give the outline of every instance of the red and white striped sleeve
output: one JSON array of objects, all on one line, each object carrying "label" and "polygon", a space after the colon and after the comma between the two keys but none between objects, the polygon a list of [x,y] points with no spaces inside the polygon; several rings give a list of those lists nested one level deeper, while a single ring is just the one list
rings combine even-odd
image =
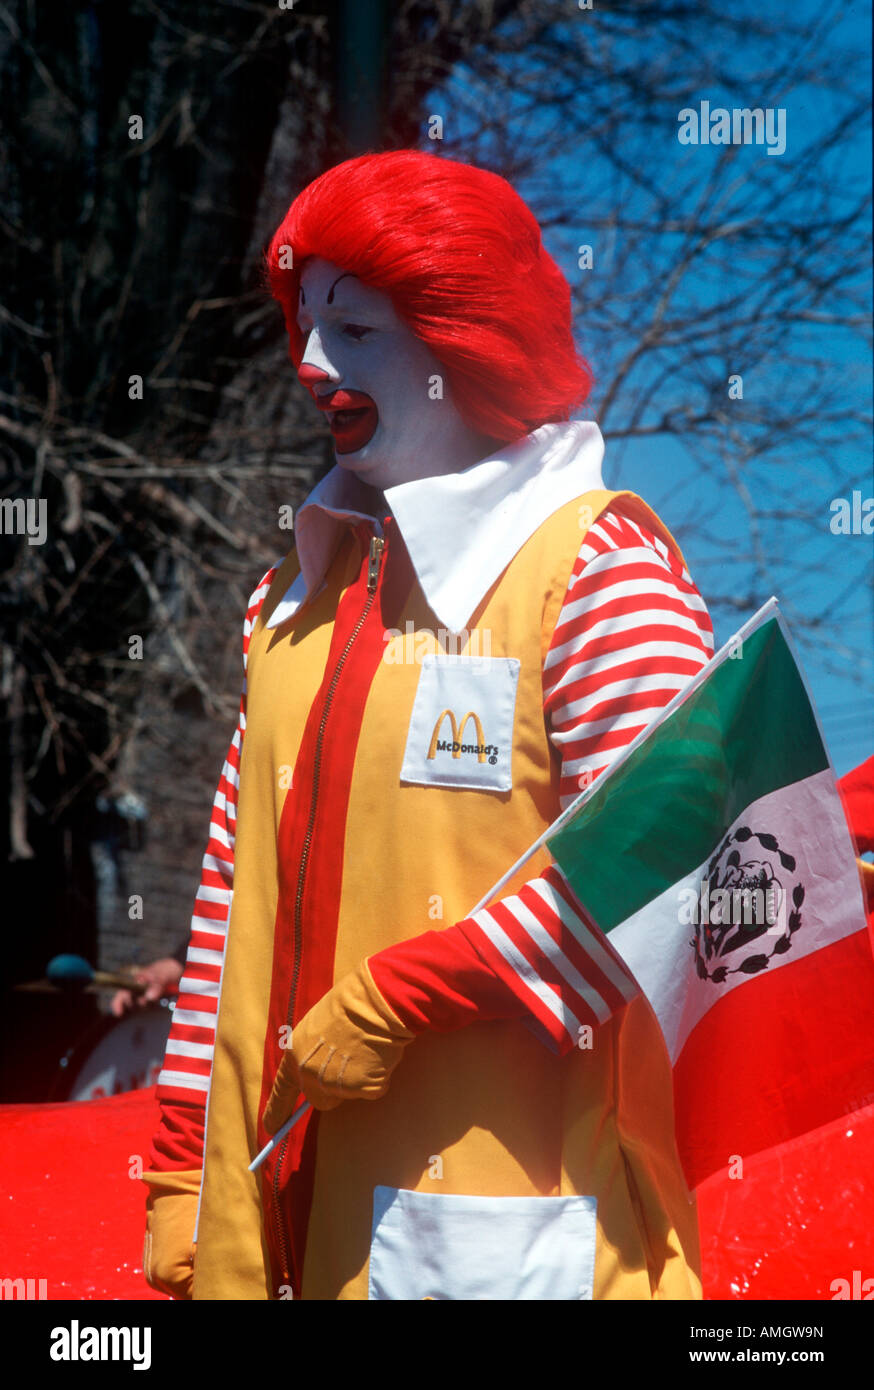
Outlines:
[{"label": "red and white striped sleeve", "polygon": [[157,1089],[162,1118],[152,1146],[151,1163],[153,1171],[200,1167],[202,1163],[205,1110],[211,1072],[218,1004],[233,891],[234,854],[240,761],[246,725],[246,676],[250,638],[257,617],[279,564],[266,573],[249,599],[243,630],[243,686],[238,722],[224,762],[212,808],[208,839],[192,916],[186,960]]},{"label": "red and white striped sleeve", "polygon": [[565,600],[557,621],[543,671],[544,710],[550,720],[552,741],[563,759],[560,792],[562,810],[594,780],[714,654],[713,626],[704,602],[682,563],[657,536],[617,510],[608,510],[589,530],[574,565]]},{"label": "red and white striped sleeve", "polygon": [[[595,779],[713,655],[713,630],[706,606],[680,559],[657,537],[613,506],[589,529],[576,560],[543,669],[544,714],[561,761],[560,797],[562,810]],[[444,931],[423,934],[408,959],[403,944],[370,959],[372,976],[394,1009],[411,1028],[456,1027],[473,1019],[522,1015],[551,1046],[564,1053],[579,1040],[581,1025],[598,1026],[637,991],[637,984],[616,952],[590,923],[557,864],[519,889]],[[489,977],[477,972],[476,959],[489,966]],[[508,989],[517,1009],[508,1006]]]}]

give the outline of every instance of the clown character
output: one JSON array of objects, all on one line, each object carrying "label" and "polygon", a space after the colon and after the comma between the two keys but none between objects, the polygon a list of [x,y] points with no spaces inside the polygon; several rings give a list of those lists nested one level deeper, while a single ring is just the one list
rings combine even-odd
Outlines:
[{"label": "clown character", "polygon": [[[697,1211],[685,1184],[675,1145],[671,1070],[657,1021],[631,973],[589,919],[544,849],[476,911],[495,883],[713,655],[712,625],[673,534],[636,494],[604,487],[598,425],[574,418],[592,383],[572,338],[570,291],[526,205],[502,177],[447,159],[405,150],[351,159],[320,176],[295,199],[268,249],[269,287],[283,309],[297,374],[333,439],[336,463],[296,513],[293,549],[256,586],[244,622],[242,711],[219,782],[180,994],[158,1088],[163,1115],[150,1155],[146,1274],[153,1288],[193,1299],[700,1299]],[[255,1174],[248,1164],[305,1100],[312,1105]]]}]

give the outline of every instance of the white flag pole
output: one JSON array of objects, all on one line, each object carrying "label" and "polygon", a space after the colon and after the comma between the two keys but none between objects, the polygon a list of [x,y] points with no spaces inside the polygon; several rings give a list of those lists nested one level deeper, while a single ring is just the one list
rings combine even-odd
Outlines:
[{"label": "white flag pole", "polygon": [[248,1166],[248,1171],[253,1172],[257,1170],[277,1145],[282,1141],[285,1136],[304,1114],[313,1107],[310,1102],[304,1102],[281,1127],[268,1143]]}]

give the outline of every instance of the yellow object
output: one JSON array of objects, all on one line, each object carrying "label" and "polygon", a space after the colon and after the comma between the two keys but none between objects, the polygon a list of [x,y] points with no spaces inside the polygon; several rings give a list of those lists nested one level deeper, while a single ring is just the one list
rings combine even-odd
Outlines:
[{"label": "yellow object", "polygon": [[143,1256],[144,1277],[150,1286],[177,1299],[191,1299],[195,1250],[194,1237],[201,1178],[200,1169],[163,1172],[145,1172],[142,1179],[150,1189],[147,1201],[147,1220]]},{"label": "yellow object", "polygon": [[868,862],[857,857],[857,862],[866,910],[869,914],[874,908],[874,864]]},{"label": "yellow object", "polygon": [[391,1010],[374,983],[366,961],[356,970],[347,975],[295,1026],[290,1047],[280,1066],[264,1116],[265,1129],[272,1135],[291,1114],[300,1091],[317,1109],[331,1109],[347,1099],[378,1099],[387,1092],[390,1074],[401,1059],[405,1045],[414,1037]]},{"label": "yellow object", "polygon": [[[452,1201],[481,1199],[478,1221],[513,1209],[492,1199],[519,1199],[526,1222],[540,1210],[562,1219],[584,1220],[586,1200],[595,1209],[591,1272],[573,1296],[600,1299],[700,1299],[697,1211],[683,1179],[674,1137],[671,1070],[658,1022],[640,997],[594,1032],[594,1047],[557,1058],[519,1021],[478,1022],[451,1034],[423,1033],[408,1046],[386,1093],[373,1105],[339,1105],[319,1115],[314,1183],[302,1278],[302,1299],[376,1298],[370,1267],[377,1193],[415,1194],[434,1230],[449,1230]],[[412,622],[414,661],[386,622],[385,654],[371,678],[355,745],[345,822],[313,826],[312,855],[332,836],[342,836],[342,872],[332,979],[340,982],[377,951],[427,930],[450,926],[463,918],[559,813],[559,764],[543,713],[542,666],[585,532],[614,500],[680,555],[672,536],[646,505],[632,494],[598,489],[563,505],[534,531],[479,603],[463,636],[471,651],[520,661],[512,728],[512,790],[495,792],[400,781],[423,653],[441,651],[436,621],[414,574],[398,630]],[[259,1180],[246,1169],[259,1148],[258,1120],[272,974],[279,871],[277,838],[286,795],[307,795],[296,766],[304,728],[328,668],[337,606],[366,563],[370,530],[348,528],[318,594],[275,631],[264,625],[300,570],[294,550],[279,569],[252,632],[248,658],[247,729],[242,753],[235,852],[235,883],[209,1101],[195,1299],[263,1299],[281,1296],[268,1260]],[[541,850],[501,890],[508,897],[552,862]],[[387,532],[387,561],[401,541],[396,528]],[[433,1286],[417,1296],[460,1296]],[[292,791],[277,771],[293,768]]]}]

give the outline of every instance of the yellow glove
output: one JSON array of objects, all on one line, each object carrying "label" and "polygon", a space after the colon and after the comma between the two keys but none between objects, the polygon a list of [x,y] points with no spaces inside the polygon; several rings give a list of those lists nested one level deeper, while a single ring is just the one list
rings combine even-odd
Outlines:
[{"label": "yellow glove", "polygon": [[191,1299],[195,1245],[193,1241],[201,1179],[200,1169],[162,1172],[146,1172],[141,1176],[150,1189],[147,1201],[147,1221],[143,1255],[143,1266],[146,1280],[151,1287],[178,1299]]},{"label": "yellow glove", "polygon": [[264,1126],[273,1135],[290,1115],[301,1090],[316,1109],[326,1110],[338,1105],[345,1099],[377,1099],[387,1092],[390,1074],[401,1059],[405,1045],[415,1036],[395,1015],[373,982],[366,960],[358,968],[339,981],[293,1029],[291,1044],[280,1064],[264,1116]]}]

